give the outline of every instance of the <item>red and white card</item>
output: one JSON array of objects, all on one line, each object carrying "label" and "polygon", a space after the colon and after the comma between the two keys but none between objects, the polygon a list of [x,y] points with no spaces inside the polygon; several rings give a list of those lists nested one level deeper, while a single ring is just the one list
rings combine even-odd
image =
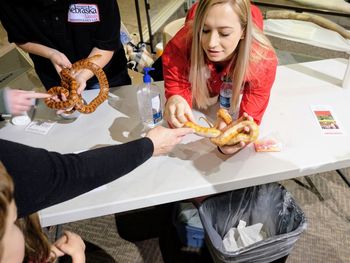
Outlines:
[{"label": "red and white card", "polygon": [[311,108],[313,115],[318,126],[324,135],[328,135],[343,134],[345,133],[341,124],[339,120],[336,116],[334,111],[331,106],[327,105],[312,105]]}]

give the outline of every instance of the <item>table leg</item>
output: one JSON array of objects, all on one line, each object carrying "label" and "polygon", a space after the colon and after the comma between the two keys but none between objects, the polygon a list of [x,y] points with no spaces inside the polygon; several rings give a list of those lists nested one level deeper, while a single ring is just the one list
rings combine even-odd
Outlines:
[{"label": "table leg", "polygon": [[147,24],[149,36],[149,41],[151,52],[152,53],[154,53],[153,48],[153,41],[152,30],[150,17],[149,13],[150,7],[149,0],[144,0],[145,4],[146,14]]},{"label": "table leg", "polygon": [[294,178],[293,181],[297,183],[299,185],[305,188],[313,193],[318,197],[320,201],[324,201],[324,199],[321,194],[316,187],[309,176],[304,176],[305,179],[308,184],[309,185],[307,185],[303,183],[299,180]]},{"label": "table leg", "polygon": [[348,186],[349,188],[350,186],[350,181],[342,171],[343,170],[338,169],[336,170],[339,175],[344,181]]},{"label": "table leg", "polygon": [[[135,6],[137,18],[138,28],[140,38],[140,42],[143,42],[143,38],[142,27],[141,22],[140,11],[139,4],[138,0],[135,0]],[[135,44],[137,44],[136,42]]]}]

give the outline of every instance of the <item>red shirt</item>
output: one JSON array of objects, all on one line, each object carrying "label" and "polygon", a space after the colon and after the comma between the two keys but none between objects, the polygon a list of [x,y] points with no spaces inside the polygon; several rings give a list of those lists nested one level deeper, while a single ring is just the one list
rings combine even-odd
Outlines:
[{"label": "red shirt", "polygon": [[[186,18],[186,23],[172,39],[168,43],[162,56],[163,64],[163,75],[165,83],[165,96],[168,98],[174,95],[181,95],[189,104],[192,108],[192,99],[191,84],[189,81],[190,53],[192,40],[191,30],[191,23],[187,23],[193,19],[197,5],[196,3],[190,10]],[[267,53],[268,59],[249,64],[249,75],[245,77],[245,85],[243,91],[239,115],[240,116],[246,111],[259,125],[269,101],[270,91],[275,78],[277,63],[277,59],[275,54],[272,50]],[[218,95],[220,91],[220,87],[222,83],[222,77],[226,71],[224,70],[217,72],[213,64],[209,62],[207,64],[211,74],[208,82],[211,89],[211,96]],[[261,29],[263,28],[263,19],[260,11],[257,7],[252,5],[251,10],[254,23]],[[258,43],[252,43],[252,50],[258,47]]]}]

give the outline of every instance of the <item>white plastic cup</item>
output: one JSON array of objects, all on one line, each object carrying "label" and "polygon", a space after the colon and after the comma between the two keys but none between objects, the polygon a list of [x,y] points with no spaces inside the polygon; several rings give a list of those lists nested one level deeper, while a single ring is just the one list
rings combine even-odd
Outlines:
[{"label": "white plastic cup", "polygon": [[30,123],[31,122],[31,118],[29,117],[27,112],[25,112],[25,113],[21,115],[13,116],[11,119],[12,124],[20,126],[26,125]]},{"label": "white plastic cup", "polygon": [[35,117],[33,116],[35,112],[36,99],[33,98],[31,102],[32,105],[30,109],[26,112],[20,115],[12,116],[11,121],[12,124],[20,126],[27,125],[33,120],[31,119]]}]

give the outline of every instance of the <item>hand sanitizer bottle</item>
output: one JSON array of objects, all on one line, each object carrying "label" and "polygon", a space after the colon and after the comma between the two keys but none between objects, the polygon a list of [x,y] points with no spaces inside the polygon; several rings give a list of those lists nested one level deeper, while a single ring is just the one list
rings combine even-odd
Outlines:
[{"label": "hand sanitizer bottle", "polygon": [[145,127],[151,128],[161,123],[163,118],[162,108],[162,104],[160,90],[158,86],[152,83],[150,75],[147,73],[151,70],[155,70],[153,68],[149,68],[145,67],[144,70],[143,83],[138,87],[137,94],[137,98],[139,111],[141,119]]}]

